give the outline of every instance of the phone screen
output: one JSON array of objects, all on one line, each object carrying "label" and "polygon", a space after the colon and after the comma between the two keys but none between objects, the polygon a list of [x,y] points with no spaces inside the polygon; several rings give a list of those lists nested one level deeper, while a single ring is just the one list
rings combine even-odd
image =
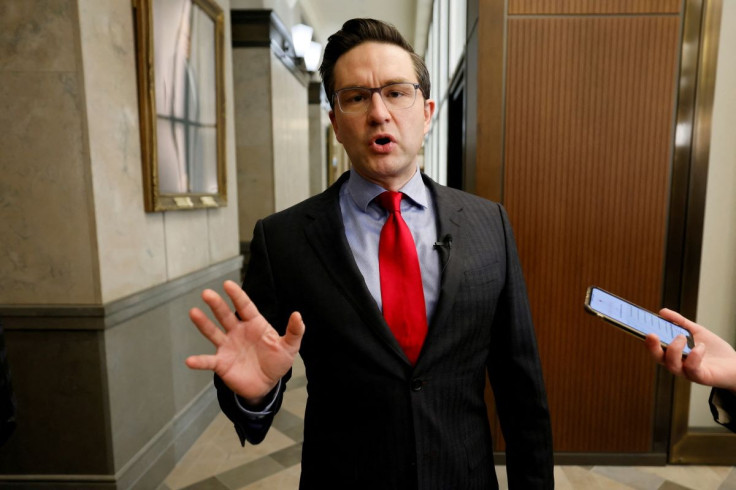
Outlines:
[{"label": "phone screen", "polygon": [[638,332],[642,338],[649,333],[655,333],[662,343],[668,345],[679,335],[684,335],[689,341],[683,350],[683,354],[689,354],[692,343],[692,338],[689,331],[646,310],[598,288],[592,287],[589,292],[588,305],[590,309],[606,318]]}]

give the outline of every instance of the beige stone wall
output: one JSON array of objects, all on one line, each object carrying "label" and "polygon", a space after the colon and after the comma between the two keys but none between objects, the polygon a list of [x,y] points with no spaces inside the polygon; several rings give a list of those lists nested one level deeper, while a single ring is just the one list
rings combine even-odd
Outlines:
[{"label": "beige stone wall", "polygon": [[[105,304],[238,255],[238,238],[229,15],[226,19],[226,152],[229,206],[220,209],[153,213],[144,213],[133,19],[130,0],[59,0],[51,3],[40,0],[25,0],[0,3],[0,128],[0,172],[0,219],[7,231],[0,235],[0,304]],[[224,11],[229,14],[229,0],[218,0]]]},{"label": "beige stone wall", "polygon": [[309,197],[309,121],[307,89],[268,47],[235,48],[233,55],[235,104],[235,128],[237,144],[237,160],[240,240],[244,242],[250,241],[257,220],[297,203]]},{"label": "beige stone wall", "polygon": [[99,303],[101,299],[95,224],[85,118],[84,82],[79,51],[77,2],[60,0],[50,5],[47,1],[29,0],[0,3],[0,175],[0,222],[4,231],[0,235],[0,304],[78,304]]},{"label": "beige stone wall", "polygon": [[327,112],[318,104],[310,104],[308,109],[309,117],[309,147],[310,175],[309,190],[311,195],[317,194],[324,190],[327,186],[327,129],[330,124]]},{"label": "beige stone wall", "polygon": [[270,75],[271,69],[270,48],[237,48],[233,50],[235,109],[235,121],[237,148],[237,175],[239,196],[240,237],[241,241],[250,241],[256,221],[274,212],[274,178],[273,163],[274,153],[272,137],[272,120]]},{"label": "beige stone wall", "polygon": [[20,473],[32,481],[50,482],[60,473],[71,487],[101,479],[128,488],[137,481],[140,488],[154,488],[217,412],[211,393],[211,373],[188,370],[183,361],[189,354],[211,352],[213,346],[192,326],[186,315],[191,306],[205,307],[198,294],[204,287],[218,289],[224,279],[238,279],[240,271],[229,0],[217,0],[225,13],[226,150],[228,206],[220,209],[150,213],[144,211],[133,16],[131,0],[1,0],[0,5],[0,223],[0,307],[18,407],[18,430],[0,450],[0,487]]},{"label": "beige stone wall", "polygon": [[307,88],[299,82],[291,72],[271,53],[272,72],[273,138],[274,156],[273,160],[275,181],[274,196],[275,211],[280,211],[309,197],[309,121]]}]

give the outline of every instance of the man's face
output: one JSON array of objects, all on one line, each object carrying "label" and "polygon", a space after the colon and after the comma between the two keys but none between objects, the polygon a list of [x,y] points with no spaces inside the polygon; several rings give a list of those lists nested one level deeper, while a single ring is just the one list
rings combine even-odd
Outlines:
[{"label": "man's face", "polygon": [[[389,110],[378,93],[372,94],[369,107],[365,113],[343,114],[336,103],[330,116],[337,139],[344,146],[355,171],[368,180],[391,190],[397,190],[413,176],[417,163],[417,156],[422,146],[424,135],[428,132],[435,105],[433,100],[425,100],[421,91],[417,90],[416,100],[411,108]],[[393,44],[365,42],[345,53],[337,61],[334,67],[335,90],[350,87],[379,87],[396,82],[418,82],[411,57],[408,52]]]}]

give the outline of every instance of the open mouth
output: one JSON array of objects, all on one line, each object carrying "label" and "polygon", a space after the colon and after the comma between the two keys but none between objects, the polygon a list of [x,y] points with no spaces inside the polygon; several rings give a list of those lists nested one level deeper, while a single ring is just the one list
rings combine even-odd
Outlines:
[{"label": "open mouth", "polygon": [[391,142],[390,138],[386,137],[381,137],[383,138],[378,138],[376,141],[377,144],[382,146],[390,143]]}]

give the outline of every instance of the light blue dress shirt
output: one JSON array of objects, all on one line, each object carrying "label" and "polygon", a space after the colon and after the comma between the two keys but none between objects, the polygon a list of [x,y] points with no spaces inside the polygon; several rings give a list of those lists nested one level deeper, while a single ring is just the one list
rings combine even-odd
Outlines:
[{"label": "light blue dress shirt", "polygon": [[[351,170],[348,181],[340,189],[339,202],[348,243],[364,280],[378,307],[382,309],[378,255],[380,232],[389,214],[374,199],[386,189],[364,179],[356,172]],[[427,319],[431,320],[438,299],[440,278],[440,257],[435,245],[438,240],[435,208],[432,195],[422,180],[419,170],[399,191],[405,195],[401,202],[401,215],[412,233],[417,249],[423,284]]]}]

